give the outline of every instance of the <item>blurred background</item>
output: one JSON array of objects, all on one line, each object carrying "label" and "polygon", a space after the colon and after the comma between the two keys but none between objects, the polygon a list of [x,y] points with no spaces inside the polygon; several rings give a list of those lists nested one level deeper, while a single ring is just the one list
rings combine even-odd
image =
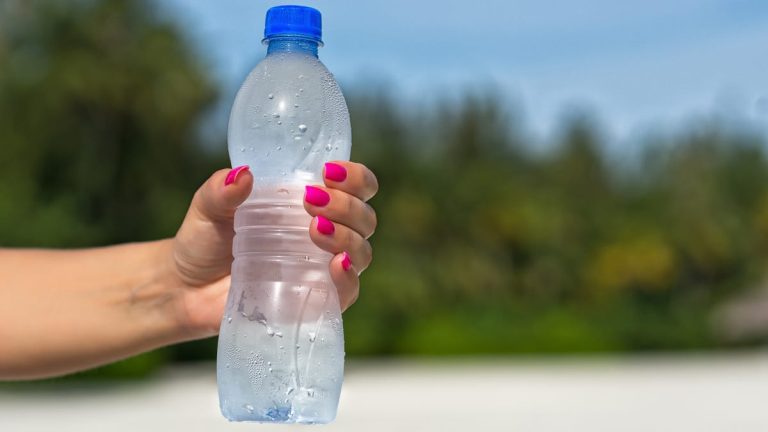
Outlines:
[{"label": "blurred background", "polygon": [[[544,385],[551,393],[585,395],[596,381],[608,387],[594,394],[596,404],[630,391],[624,415],[664,394],[695,398],[683,381],[675,389],[648,387],[636,375],[681,377],[733,390],[747,401],[768,397],[763,347],[768,338],[768,5],[760,0],[633,1],[590,0],[569,4],[535,1],[374,1],[358,2],[302,1],[323,11],[325,44],[319,55],[342,84],[353,120],[353,159],[366,164],[378,175],[382,190],[372,202],[379,215],[372,266],[363,274],[360,300],[344,315],[350,387],[364,393],[384,370],[399,378],[390,398],[376,398],[379,408],[407,397],[409,380],[434,373],[437,380],[471,376],[473,370],[485,369],[488,381],[464,383],[486,387],[499,409],[519,407],[518,417],[563,409],[542,394],[540,406],[525,408]],[[80,0],[66,2],[5,0],[0,5],[0,245],[7,247],[85,247],[173,236],[193,193],[212,171],[228,165],[225,127],[235,91],[266,49],[260,44],[265,10],[276,1]],[[166,348],[72,377],[0,388],[0,412],[32,412],[63,389],[97,388],[135,381],[215,392],[215,383],[194,381],[213,373],[217,342],[212,339]],[[569,430],[566,415],[560,423],[511,423],[543,430]],[[728,426],[749,417],[743,401],[726,418]],[[349,395],[343,396],[339,425],[355,415]],[[768,420],[757,416],[740,430],[765,430]],[[746,370],[739,391],[729,379]],[[691,427],[684,409],[678,428]],[[583,427],[601,431],[586,416]]]}]

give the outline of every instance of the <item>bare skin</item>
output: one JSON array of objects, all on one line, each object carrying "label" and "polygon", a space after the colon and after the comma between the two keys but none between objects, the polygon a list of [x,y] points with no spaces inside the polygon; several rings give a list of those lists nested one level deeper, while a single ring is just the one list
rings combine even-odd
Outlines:
[{"label": "bare skin", "polygon": [[[30,379],[61,375],[111,362],[162,346],[217,334],[229,288],[234,210],[249,195],[254,179],[247,169],[241,170],[230,185],[224,183],[230,170],[216,171],[196,192],[181,227],[174,238],[157,241],[78,250],[0,249],[0,380]],[[330,195],[330,201],[322,207],[304,202],[309,215],[326,217],[334,226],[333,234],[323,234],[317,229],[318,217],[313,217],[309,236],[321,248],[336,255],[329,262],[330,274],[338,290],[342,308],[346,309],[357,299],[359,288],[359,274],[371,263],[371,247],[367,240],[375,230],[376,214],[365,202],[376,193],[378,186],[374,174],[362,165],[350,162],[333,162],[347,172],[344,181],[325,180],[325,186],[316,185]],[[351,261],[351,266],[343,266],[345,251]]]}]

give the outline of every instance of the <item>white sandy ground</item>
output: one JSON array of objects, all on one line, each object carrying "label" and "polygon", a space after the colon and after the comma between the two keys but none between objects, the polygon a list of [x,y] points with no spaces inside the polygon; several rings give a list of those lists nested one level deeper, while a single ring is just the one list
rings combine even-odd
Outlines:
[{"label": "white sandy ground", "polygon": [[144,383],[83,389],[67,389],[32,392],[0,390],[0,432],[69,431],[265,431],[359,431],[363,432],[460,431],[644,431],[768,431],[768,351],[717,355],[597,358],[542,358],[476,359],[431,361],[405,360],[386,362],[349,362],[337,422],[328,426],[290,426],[229,423],[218,413],[214,363],[169,370]]}]

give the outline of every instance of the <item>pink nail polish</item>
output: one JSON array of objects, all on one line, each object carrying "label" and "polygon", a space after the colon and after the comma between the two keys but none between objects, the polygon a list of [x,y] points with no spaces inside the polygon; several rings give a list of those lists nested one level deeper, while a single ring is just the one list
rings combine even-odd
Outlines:
[{"label": "pink nail polish", "polygon": [[350,268],[352,264],[349,254],[347,252],[343,252],[343,257],[341,263],[341,265],[344,271],[348,271]]},{"label": "pink nail polish", "polygon": [[319,188],[312,186],[306,186],[305,191],[305,200],[312,205],[321,207],[327,205],[330,200],[330,195],[325,191]]},{"label": "pink nail polish", "polygon": [[337,182],[341,182],[345,180],[347,176],[347,170],[341,165],[329,162],[330,163],[325,163],[325,178]]},{"label": "pink nail polish", "polygon": [[326,218],[322,216],[317,216],[317,222],[316,227],[318,232],[327,235],[332,235],[335,231],[335,226],[331,221]]},{"label": "pink nail polish", "polygon": [[244,171],[249,170],[249,166],[247,165],[243,165],[234,168],[230,170],[226,177],[224,182],[225,186],[232,184],[235,182],[239,174]]}]

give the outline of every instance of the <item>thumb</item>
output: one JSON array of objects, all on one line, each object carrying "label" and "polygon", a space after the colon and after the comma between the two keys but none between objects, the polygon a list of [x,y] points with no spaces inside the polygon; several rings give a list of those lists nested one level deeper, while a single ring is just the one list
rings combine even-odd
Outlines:
[{"label": "thumb", "polygon": [[243,165],[230,170],[224,169],[216,171],[196,192],[189,209],[201,218],[215,223],[232,221],[235,209],[247,198],[251,191],[253,183],[253,177],[247,165]]}]

